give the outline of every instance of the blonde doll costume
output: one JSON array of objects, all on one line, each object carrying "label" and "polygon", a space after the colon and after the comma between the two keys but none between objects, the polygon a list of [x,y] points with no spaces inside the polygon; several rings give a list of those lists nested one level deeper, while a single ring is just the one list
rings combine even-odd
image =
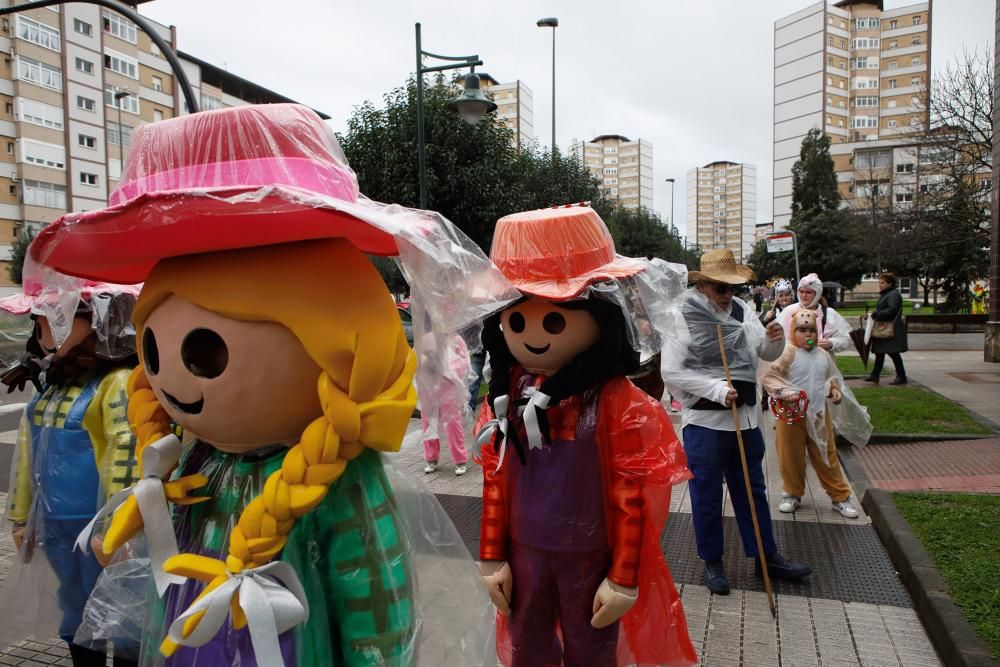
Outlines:
[{"label": "blonde doll costume", "polygon": [[[398,451],[416,399],[412,387],[415,362],[386,287],[364,254],[398,255],[429,308],[451,299],[465,306],[463,284],[500,285],[490,273],[486,257],[439,215],[365,200],[330,129],[306,106],[275,104],[202,112],[137,128],[122,182],[106,210],[66,215],[39,234],[38,258],[65,272],[85,277],[112,276],[123,283],[147,279],[134,313],[142,364],[129,380],[129,418],[137,437],[143,471],[167,451],[171,422],[181,425],[192,443],[174,459],[175,472],[143,480],[171,504],[170,525],[179,555],[149,553],[156,577],[167,574],[150,593],[141,657],[143,664],[203,665],[409,665],[418,663],[424,627],[443,617],[448,623],[427,642],[437,657],[459,664],[479,664],[489,646],[490,608],[471,559],[437,502],[402,489],[381,453]],[[102,547],[109,554],[144,529],[151,544],[157,530],[136,498],[138,491],[115,510]],[[452,331],[476,319],[458,307],[437,316]],[[437,577],[422,578],[422,573],[436,567]],[[493,293],[479,295],[486,309]]]},{"label": "blonde doll costume", "polygon": [[[832,356],[827,351],[816,346],[817,317],[813,310],[800,310],[789,318],[788,341],[782,355],[770,366],[762,381],[769,394],[777,401],[785,397],[792,399],[804,391],[808,399],[808,408],[804,418],[790,425],[783,419],[776,419],[776,443],[784,494],[778,510],[792,512],[799,507],[805,488],[805,461],[807,453],[822,486],[831,499],[834,509],[847,518],[856,518],[859,514],[848,502],[850,490],[840,466],[836,450],[834,423],[839,426],[838,430],[853,443],[864,446],[871,431],[866,409],[858,404],[846,387]],[[810,344],[805,349],[796,345],[795,332],[801,329],[811,330]],[[843,397],[835,403],[832,396]]]}]

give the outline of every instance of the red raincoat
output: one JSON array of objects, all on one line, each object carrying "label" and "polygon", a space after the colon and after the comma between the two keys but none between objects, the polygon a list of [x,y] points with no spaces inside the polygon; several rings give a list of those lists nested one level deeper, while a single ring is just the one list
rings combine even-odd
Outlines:
[{"label": "red raincoat", "polygon": [[[638,602],[622,617],[617,654],[617,665],[696,665],[697,656],[689,637],[683,609],[659,542],[669,511],[671,485],[690,479],[685,453],[662,406],[623,377],[610,380],[600,390],[596,439],[602,466],[601,475],[605,501],[605,515],[612,561],[607,577],[619,585],[638,588]],[[484,445],[477,460],[484,468],[483,514],[481,526],[480,555],[481,560],[506,560],[509,537],[507,494],[509,460],[496,472],[498,456],[492,442]],[[547,410],[551,439],[574,439],[582,396],[578,394]],[[507,617],[497,613],[498,656],[506,667],[512,663]],[[475,432],[494,416],[485,403]],[[510,376],[517,378],[522,369],[514,368]]]}]

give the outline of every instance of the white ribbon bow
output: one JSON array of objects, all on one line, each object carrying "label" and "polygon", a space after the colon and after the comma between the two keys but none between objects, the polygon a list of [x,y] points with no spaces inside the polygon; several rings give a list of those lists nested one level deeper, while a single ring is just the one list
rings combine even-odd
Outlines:
[{"label": "white ribbon bow", "polygon": [[164,572],[163,566],[165,561],[179,552],[171,520],[162,481],[178,463],[182,452],[182,445],[175,435],[169,434],[144,448],[142,458],[145,477],[134,485],[113,494],[78,536],[74,548],[89,554],[89,545],[92,533],[98,522],[113,514],[131,495],[135,496],[143,522],[152,572],[158,595],[162,596],[171,583],[181,584],[185,578]]},{"label": "white ribbon bow", "polygon": [[508,424],[507,412],[509,403],[509,396],[505,394],[498,397],[494,400],[493,409],[495,418],[487,422],[482,429],[477,435],[474,445],[477,455],[480,448],[491,440],[498,427],[503,436],[500,450],[498,453],[498,462],[494,473],[498,472],[502,465],[507,444]]},{"label": "white ribbon bow", "polygon": [[[260,567],[248,569],[236,574],[230,574],[230,579],[198,600],[172,622],[168,630],[168,637],[177,644],[190,647],[201,646],[213,639],[227,619],[233,595],[239,594],[239,604],[245,615],[257,664],[271,666],[284,665],[279,642],[280,634],[308,620],[309,612],[306,594],[293,568],[287,562],[275,561]],[[202,611],[206,612],[189,636],[183,637],[183,629],[187,620]]]},{"label": "white ribbon bow", "polygon": [[523,416],[525,427],[529,445],[529,449],[537,449],[543,447],[543,441],[538,420],[537,409],[546,410],[549,406],[551,397],[538,390],[536,387],[529,387],[524,390],[523,395],[529,398],[528,402],[520,411]]}]

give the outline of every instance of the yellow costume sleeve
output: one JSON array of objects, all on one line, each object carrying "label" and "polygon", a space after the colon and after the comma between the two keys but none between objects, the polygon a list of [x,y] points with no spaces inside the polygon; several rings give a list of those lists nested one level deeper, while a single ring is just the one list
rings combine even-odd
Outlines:
[{"label": "yellow costume sleeve", "polygon": [[31,483],[31,434],[29,417],[24,413],[20,422],[14,460],[12,466],[10,489],[12,494],[8,497],[7,518],[18,523],[26,523],[33,498]]},{"label": "yellow costume sleeve", "polygon": [[128,423],[126,383],[131,369],[122,368],[109,373],[98,386],[94,399],[85,412],[83,426],[90,436],[105,498],[135,482],[139,473],[135,458],[135,438]]}]

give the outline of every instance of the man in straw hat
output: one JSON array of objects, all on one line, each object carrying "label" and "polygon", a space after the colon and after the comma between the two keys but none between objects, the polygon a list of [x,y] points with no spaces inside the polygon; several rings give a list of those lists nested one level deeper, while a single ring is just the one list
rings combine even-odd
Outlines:
[{"label": "man in straw hat", "polygon": [[[770,519],[763,471],[764,441],[758,425],[758,394],[756,374],[759,359],[773,361],[781,355],[785,338],[779,323],[773,321],[765,329],[743,301],[734,296],[734,289],[756,277],[750,268],[737,264],[730,250],[722,249],[708,252],[700,258],[700,271],[690,271],[688,280],[695,285],[689,289],[678,311],[676,336],[669,336],[663,351],[663,372],[667,383],[682,402],[683,442],[694,477],[689,483],[698,555],[705,563],[705,585],[715,594],[728,594],[730,585],[723,566],[722,483],[728,486],[746,556],[757,558],[758,551],[753,519],[744,480],[738,439],[732,408],[734,404],[747,460],[747,467],[764,555],[770,576],[796,580],[812,572],[808,565],[789,561],[778,552]],[[720,330],[726,354],[720,352]],[[727,381],[727,368],[733,384]]]}]

